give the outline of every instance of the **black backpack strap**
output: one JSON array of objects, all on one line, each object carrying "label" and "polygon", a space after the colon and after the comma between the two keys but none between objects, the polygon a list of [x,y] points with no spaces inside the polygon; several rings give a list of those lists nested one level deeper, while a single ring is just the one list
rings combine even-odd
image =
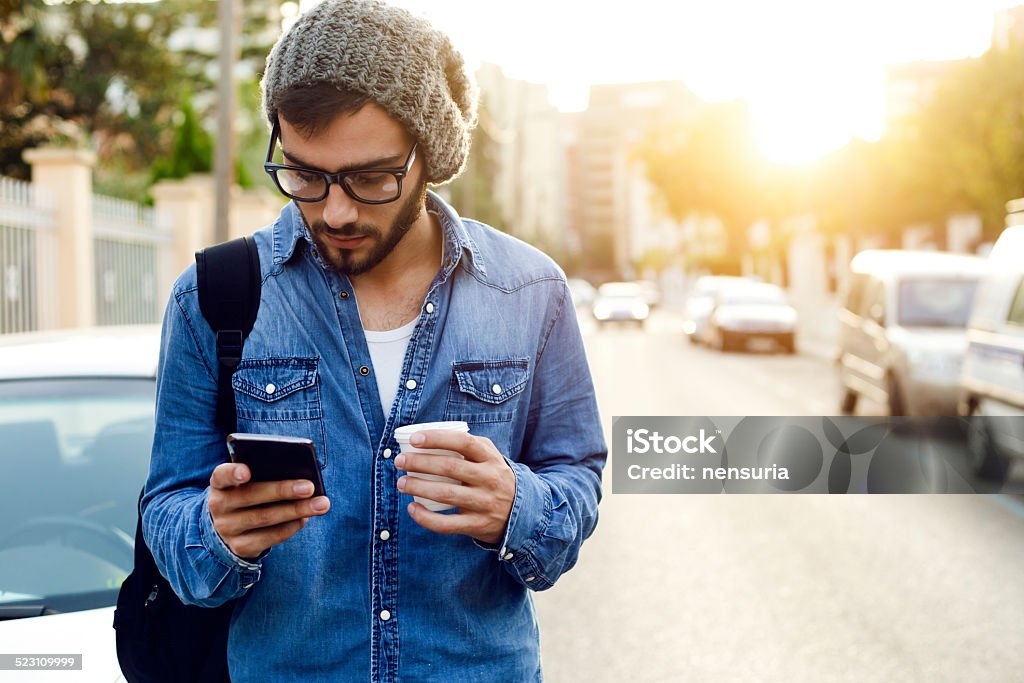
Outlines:
[{"label": "black backpack strap", "polygon": [[198,292],[201,312],[216,335],[216,351],[218,359],[218,394],[216,423],[225,434],[236,431],[236,416],[234,394],[231,384],[231,378],[241,358],[245,339],[252,329],[258,313],[261,295],[261,280],[258,250],[252,237],[246,236],[196,251]]}]

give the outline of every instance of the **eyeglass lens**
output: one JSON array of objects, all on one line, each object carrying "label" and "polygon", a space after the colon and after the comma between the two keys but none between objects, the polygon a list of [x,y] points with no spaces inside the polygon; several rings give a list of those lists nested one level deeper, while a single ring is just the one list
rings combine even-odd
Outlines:
[{"label": "eyeglass lens", "polygon": [[[399,191],[399,180],[394,174],[386,172],[363,172],[344,176],[342,181],[352,193],[361,199],[369,201],[385,201],[397,199]],[[310,199],[323,197],[327,192],[327,179],[323,174],[306,171],[276,169],[276,176],[281,188],[288,194],[301,199]]]}]

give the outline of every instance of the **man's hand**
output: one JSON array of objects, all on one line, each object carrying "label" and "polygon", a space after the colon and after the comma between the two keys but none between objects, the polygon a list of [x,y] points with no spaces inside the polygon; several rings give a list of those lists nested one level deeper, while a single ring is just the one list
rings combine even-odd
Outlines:
[{"label": "man's hand", "polygon": [[464,483],[460,485],[403,476],[397,480],[397,488],[405,493],[452,505],[460,509],[457,514],[441,514],[430,511],[418,502],[412,502],[407,508],[411,517],[423,527],[439,533],[467,535],[486,543],[496,544],[502,540],[510,515],[516,488],[515,475],[502,455],[488,438],[465,433],[439,430],[425,430],[411,435],[410,444],[418,448],[451,450],[462,454],[465,459],[417,453],[400,453],[394,462],[398,469],[448,477]]},{"label": "man's hand", "polygon": [[224,463],[213,470],[208,491],[208,506],[216,532],[234,554],[244,559],[252,560],[271,547],[288,539],[304,527],[310,517],[324,515],[331,505],[326,495],[308,500],[314,489],[312,482],[305,480],[293,480],[248,483],[251,475],[248,467],[244,464]]}]

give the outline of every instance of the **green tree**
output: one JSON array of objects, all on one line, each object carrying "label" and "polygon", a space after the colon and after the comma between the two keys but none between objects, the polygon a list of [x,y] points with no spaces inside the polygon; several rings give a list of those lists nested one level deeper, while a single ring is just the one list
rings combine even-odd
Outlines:
[{"label": "green tree", "polygon": [[212,168],[213,145],[211,137],[202,127],[195,112],[190,94],[186,92],[181,103],[179,113],[179,121],[174,127],[173,141],[170,156],[157,159],[152,168],[151,179],[153,183],[166,178],[182,179],[193,173],[208,173]]},{"label": "green tree", "polygon": [[[90,146],[99,156],[96,172],[97,186],[138,200],[145,183],[155,175],[151,167],[160,156],[171,158],[175,138],[175,117],[186,88],[194,93],[195,116],[200,122],[209,120],[217,105],[212,79],[215,75],[216,3],[205,0],[166,0],[147,4],[75,0],[50,5],[38,0],[17,3],[0,0],[0,173],[25,178],[29,170],[20,157],[24,149],[45,144],[60,143]],[[246,2],[241,69],[257,75],[277,31],[269,23],[272,16],[270,0]]]},{"label": "green tree", "polygon": [[705,104],[702,110],[690,123],[680,122],[655,128],[637,145],[636,154],[645,164],[648,178],[664,197],[668,211],[678,221],[694,213],[713,215],[723,222],[726,230],[727,252],[732,253],[746,241],[746,228],[765,211],[766,188],[771,179],[757,152],[746,106],[741,103]]},{"label": "green tree", "polygon": [[1004,227],[1005,202],[1024,195],[1024,46],[1017,45],[1008,50],[994,49],[954,71],[944,80],[931,103],[922,113],[917,122],[918,133],[913,145],[917,170],[913,180],[922,191],[921,195],[947,211],[977,211],[982,215],[987,237],[992,238]]}]

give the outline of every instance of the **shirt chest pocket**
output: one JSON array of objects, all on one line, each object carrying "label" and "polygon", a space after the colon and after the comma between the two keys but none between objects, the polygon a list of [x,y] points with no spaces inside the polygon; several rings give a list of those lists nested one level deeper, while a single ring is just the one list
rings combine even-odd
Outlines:
[{"label": "shirt chest pocket", "polygon": [[318,376],[318,358],[287,358],[242,359],[231,380],[236,395],[237,431],[305,437],[312,440],[322,467],[326,465],[325,439]]},{"label": "shirt chest pocket", "polygon": [[529,362],[527,358],[488,361],[458,361],[454,362],[444,420],[463,420],[469,423],[504,422],[512,419],[520,401],[520,397],[526,387],[529,374]]}]

